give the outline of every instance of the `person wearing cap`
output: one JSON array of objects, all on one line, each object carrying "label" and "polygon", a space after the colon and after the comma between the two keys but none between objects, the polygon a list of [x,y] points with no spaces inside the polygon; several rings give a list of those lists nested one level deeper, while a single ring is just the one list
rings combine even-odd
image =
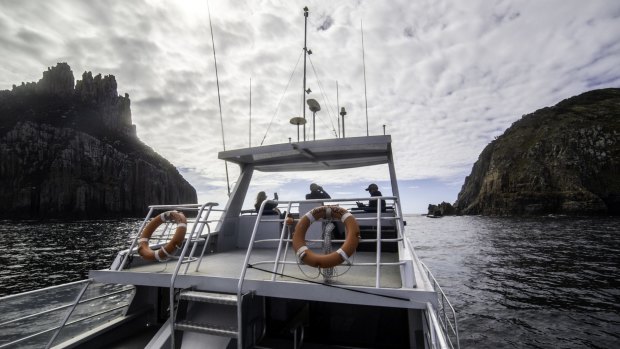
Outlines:
[{"label": "person wearing cap", "polygon": [[324,191],[322,187],[315,183],[310,184],[310,193],[306,195],[306,199],[330,199],[331,197],[328,193]]},{"label": "person wearing cap", "polygon": [[[359,202],[357,202],[357,206],[360,208],[364,208],[365,211],[371,211],[376,212],[377,208],[377,200],[369,200],[369,201],[368,205],[364,205],[363,203]],[[369,192],[371,197],[378,197],[383,196],[381,192],[378,190],[378,186],[372,182],[365,190]],[[385,212],[386,210],[386,204],[385,200],[380,200],[381,202],[381,212]]]}]

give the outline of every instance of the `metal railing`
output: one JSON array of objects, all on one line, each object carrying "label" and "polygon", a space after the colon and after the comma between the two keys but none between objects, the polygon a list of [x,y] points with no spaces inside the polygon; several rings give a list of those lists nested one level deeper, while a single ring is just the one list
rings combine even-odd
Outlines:
[{"label": "metal railing", "polygon": [[448,349],[453,348],[450,342],[450,347],[446,338],[445,333],[437,319],[436,311],[431,303],[427,301],[426,306],[426,313],[425,324],[424,324],[426,331],[424,331],[426,335],[426,342],[428,346],[432,349]]},{"label": "metal railing", "polygon": [[[209,202],[202,204],[164,205],[155,205],[149,206],[149,211],[141,225],[137,231],[129,249],[126,252],[121,261],[118,265],[117,270],[122,270],[126,265],[131,255],[136,254],[137,250],[136,246],[144,228],[153,217],[155,212],[173,210],[177,210],[183,212],[196,212],[195,218],[187,217],[187,231],[181,251],[178,255],[171,256],[170,259],[177,259],[171,278],[169,289],[170,304],[169,313],[171,333],[174,334],[176,310],[174,298],[175,296],[175,283],[183,264],[186,265],[182,274],[186,274],[189,268],[189,264],[194,261],[198,260],[196,271],[198,270],[212,234],[210,223],[217,223],[221,218],[214,220],[209,219],[212,212],[217,211],[223,212],[223,210],[217,210],[213,209],[218,203]],[[172,229],[176,224],[174,221],[169,223],[165,223],[160,233],[154,236],[149,239],[149,245],[162,248],[162,245],[171,239],[172,235]],[[203,247],[199,257],[194,257],[199,242],[203,241]],[[171,335],[170,345],[172,349],[175,347],[175,340],[174,335]],[[204,234],[205,227],[207,229],[206,236]],[[157,242],[152,245],[151,242]]]},{"label": "metal railing", "polygon": [[430,307],[429,314],[432,323],[431,327],[440,326],[444,333],[446,334],[445,339],[449,345],[450,348],[455,348],[456,343],[456,348],[460,349],[459,335],[458,330],[458,323],[455,309],[454,308],[448,299],[443,290],[429,269],[421,260],[420,263],[427,274],[428,278],[431,283],[433,288],[436,292],[438,300],[438,306],[436,310],[429,302]]},{"label": "metal railing", "polygon": [[[34,329],[35,333],[26,333],[21,337],[12,339],[0,344],[0,348],[5,348],[24,345],[26,341],[33,340],[37,341],[37,347],[50,348],[59,335],[64,327],[72,325],[78,325],[94,318],[99,318],[103,315],[117,311],[123,310],[117,317],[125,315],[129,302],[119,305],[115,303],[112,307],[94,312],[76,315],[77,319],[69,321],[78,307],[87,304],[91,304],[111,296],[126,294],[135,291],[133,287],[119,289],[107,291],[97,296],[92,296],[82,300],[89,287],[93,284],[91,280],[84,280],[80,281],[64,284],[1,298],[3,306],[12,303],[25,304],[19,300],[28,297],[46,300],[40,305],[41,310],[10,319],[6,319],[0,323],[0,332],[10,332],[7,328],[15,327],[24,328],[18,324],[25,321],[29,324],[28,330]],[[58,306],[50,306],[62,302],[59,298],[66,297],[67,289],[75,286],[80,286],[79,292],[77,289],[73,291],[78,293],[74,300]],[[46,316],[52,316],[63,311],[67,310],[60,321],[49,320],[39,328],[32,322]],[[52,333],[49,340],[43,338],[39,340],[35,338]],[[33,302],[28,301],[27,304],[31,307]],[[4,317],[9,312],[5,309]],[[99,305],[96,309],[102,309]],[[114,320],[111,318],[106,321]]]},{"label": "metal railing", "polygon": [[[188,273],[189,263],[193,261],[193,256],[199,241],[204,241],[203,247],[196,269],[197,271],[211,236],[211,230],[209,224],[214,221],[209,221],[209,217],[214,207],[219,204],[210,202],[204,204],[191,207],[184,207],[184,209],[189,210],[193,209],[197,210],[196,218],[189,234],[186,238],[186,242],[183,247],[171,278],[169,293],[170,309],[169,308],[171,332],[171,348],[175,349],[175,340],[174,331],[176,311],[174,306],[175,286],[175,282],[179,273],[182,264],[187,263],[184,273]],[[202,234],[206,225],[207,233],[206,238],[202,239]],[[191,244],[192,248],[190,253],[186,260],[187,252]],[[207,209],[206,214],[204,209]],[[203,212],[205,215],[203,218]]]},{"label": "metal railing", "polygon": [[[394,265],[401,265],[406,262],[381,262],[381,244],[385,242],[395,242],[401,245],[401,249],[405,248],[404,243],[404,236],[401,211],[396,196],[383,196],[379,197],[346,199],[323,199],[288,201],[284,202],[287,208],[286,212],[291,212],[291,209],[295,203],[298,207],[300,203],[321,203],[324,205],[329,205],[329,203],[341,203],[372,200],[377,200],[376,217],[356,218],[359,221],[363,221],[376,220],[376,239],[360,239],[360,243],[376,242],[377,246],[376,253],[376,261],[372,263],[360,263],[350,262],[351,267],[356,266],[376,266],[375,283],[375,288],[380,288],[381,270],[381,266]],[[275,260],[261,261],[254,263],[254,265],[265,264],[273,264],[273,272],[272,281],[275,281],[278,269],[280,265],[291,264],[297,264],[297,261],[286,261],[286,256],[289,246],[292,242],[291,235],[287,225],[283,224],[281,230],[279,239],[268,239],[256,240],[258,229],[261,222],[272,221],[284,222],[285,218],[262,220],[265,205],[268,203],[280,203],[279,201],[265,200],[261,205],[252,232],[238,283],[237,294],[238,299],[237,314],[238,328],[242,329],[242,301],[243,287],[249,263],[253,250],[254,244],[265,242],[278,242],[278,247],[276,253]],[[392,220],[395,222],[394,226],[397,234],[396,238],[387,239],[383,239],[381,235],[382,220]],[[394,216],[388,216],[381,209],[381,200],[391,200],[394,205]],[[238,348],[242,349],[243,343],[241,336],[242,331],[239,329],[238,344]],[[335,240],[330,240],[335,243],[344,242],[344,240]],[[299,214],[300,218],[306,213],[300,212]],[[282,253],[282,245],[284,245],[284,253]],[[346,204],[341,206],[346,208]]]},{"label": "metal railing", "polygon": [[[136,245],[141,235],[143,229],[153,216],[154,212],[158,211],[177,210],[183,212],[196,212],[196,216],[194,219],[188,218],[188,227],[191,226],[189,234],[186,233],[185,242],[179,255],[170,257],[172,259],[177,259],[175,269],[171,276],[170,291],[170,319],[171,333],[174,333],[174,321],[175,317],[174,296],[175,282],[180,270],[182,264],[187,264],[183,273],[187,273],[190,262],[201,259],[205,252],[210,238],[212,234],[210,224],[220,220],[209,220],[210,215],[217,203],[208,202],[204,204],[168,205],[155,205],[149,206],[149,212],[139,228],[136,232],[131,244],[130,248],[126,250],[119,263],[111,268],[117,271],[123,270],[132,255],[137,253]],[[151,239],[157,242],[150,246],[159,247],[168,242],[172,235],[172,227],[177,223],[166,223],[162,232]],[[86,288],[87,284],[78,297],[61,325],[57,327],[57,331],[49,343],[48,346],[52,343],[67,321],[73,310],[80,302],[81,297]],[[205,241],[200,257],[195,258],[194,255],[199,241]],[[174,348],[174,334],[171,337],[171,347]],[[203,238],[203,233],[206,226],[207,230],[206,237]],[[187,254],[190,245],[192,246],[188,257]],[[200,261],[195,269],[198,270]]]},{"label": "metal railing", "polygon": [[[149,206],[149,211],[142,223],[135,233],[130,246],[128,250],[122,252],[123,256],[120,262],[111,269],[118,271],[124,270],[131,256],[137,254],[138,251],[137,246],[141,233],[147,224],[154,216],[155,212],[171,210],[177,210],[183,212],[196,212],[196,218],[188,218],[188,228],[189,234],[186,234],[185,241],[194,243],[201,238],[205,227],[207,228],[207,232],[206,239],[208,240],[211,235],[210,223],[214,223],[219,221],[219,219],[213,220],[209,220],[210,213],[217,211],[222,212],[224,210],[216,210],[212,208],[219,205],[217,203],[210,202],[203,204],[165,205],[153,205]],[[172,222],[163,224],[163,230],[158,229],[159,233],[152,236],[149,240],[149,245],[154,248],[160,247],[169,241],[173,234],[172,228],[177,224]],[[193,246],[190,258],[192,258],[195,251],[195,243]],[[203,255],[208,241],[206,241],[202,253]],[[205,211],[207,209],[205,217],[201,216]],[[183,261],[184,256],[179,258]],[[184,247],[188,245],[184,243]],[[189,229],[190,224],[192,229]],[[174,257],[175,259],[180,257]]]}]

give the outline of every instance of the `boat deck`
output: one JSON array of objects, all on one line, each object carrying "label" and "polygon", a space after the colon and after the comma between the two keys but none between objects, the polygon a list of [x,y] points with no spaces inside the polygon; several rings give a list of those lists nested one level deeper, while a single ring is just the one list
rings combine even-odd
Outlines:
[{"label": "boat deck", "polygon": [[[322,301],[328,299],[332,302],[356,304],[369,304],[414,308],[424,308],[427,301],[436,302],[436,294],[431,288],[420,285],[414,289],[402,287],[399,265],[385,265],[380,268],[379,287],[376,287],[377,267],[367,265],[339,266],[333,269],[340,276],[333,277],[327,284],[316,268],[295,264],[286,264],[278,269],[279,276],[273,273],[275,254],[275,249],[254,249],[249,263],[255,267],[247,270],[243,287],[244,292],[253,291],[262,296]],[[204,256],[197,272],[198,260],[191,262],[185,273],[186,264],[182,265],[175,282],[175,288],[191,288],[213,292],[236,293],[247,249],[239,249]],[[169,287],[176,264],[176,260],[160,263],[151,263],[134,267],[130,266],[122,271],[98,270],[90,272],[90,277],[98,282],[160,287]],[[356,252],[352,258],[353,263],[376,263],[376,252]],[[381,253],[383,263],[398,263],[397,253]],[[295,254],[289,249],[285,260],[295,262]]]}]

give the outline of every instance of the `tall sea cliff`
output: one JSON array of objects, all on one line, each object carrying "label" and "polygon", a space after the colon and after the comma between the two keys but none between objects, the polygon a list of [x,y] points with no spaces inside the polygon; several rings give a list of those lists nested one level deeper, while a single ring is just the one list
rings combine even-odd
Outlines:
[{"label": "tall sea cliff", "polygon": [[150,204],[196,203],[196,190],[183,178],[173,165],[138,139],[132,122],[129,95],[118,96],[115,77],[110,75],[104,77],[87,72],[76,82],[68,64],[59,62],[55,67],[49,68],[38,82],[25,83],[0,92],[0,218],[95,218],[141,216]]},{"label": "tall sea cliff", "polygon": [[577,215],[620,214],[620,89],[611,88],[591,91],[562,101],[555,106],[541,109],[531,114],[525,115],[485,148],[474,165],[471,173],[465,180],[455,205],[459,213],[493,215],[562,214]]}]

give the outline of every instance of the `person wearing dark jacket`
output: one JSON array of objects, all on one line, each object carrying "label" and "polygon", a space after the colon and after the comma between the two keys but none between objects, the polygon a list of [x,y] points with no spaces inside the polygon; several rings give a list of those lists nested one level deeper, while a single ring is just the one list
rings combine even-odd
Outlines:
[{"label": "person wearing dark jacket", "polygon": [[[265,205],[263,213],[265,215],[279,215],[281,214],[278,208],[276,203],[269,203],[269,202],[265,204]],[[257,196],[256,200],[255,207],[256,212],[258,212],[263,201],[267,199],[267,195],[264,191],[260,191]],[[273,200],[277,201],[278,197],[277,193],[274,193],[274,198]]]},{"label": "person wearing dark jacket", "polygon": [[[377,210],[377,200],[369,200],[368,206],[360,202],[357,202],[357,206],[364,209],[365,211],[376,212]],[[379,197],[384,195],[378,190],[378,186],[372,182],[365,190],[369,192],[371,197]],[[381,212],[386,212],[386,204],[385,200],[379,200],[381,203]]]},{"label": "person wearing dark jacket", "polygon": [[329,199],[332,197],[325,191],[324,191],[322,187],[315,183],[310,184],[310,193],[306,195],[306,199]]}]

